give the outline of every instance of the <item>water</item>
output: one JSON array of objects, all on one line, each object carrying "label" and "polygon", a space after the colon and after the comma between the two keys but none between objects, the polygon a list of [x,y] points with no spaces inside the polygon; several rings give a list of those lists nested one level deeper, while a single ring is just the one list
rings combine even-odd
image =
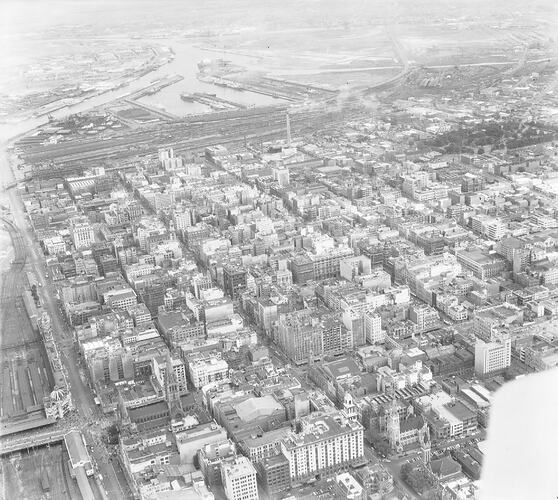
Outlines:
[{"label": "water", "polygon": [[158,93],[141,98],[139,102],[162,108],[168,112],[180,116],[190,114],[208,112],[212,110],[203,104],[181,101],[180,94],[185,93],[202,92],[215,94],[219,97],[248,106],[265,106],[286,102],[283,100],[260,94],[231,89],[202,82],[197,77],[198,70],[197,63],[205,59],[216,59],[221,58],[251,70],[263,70],[262,61],[256,57],[228,53],[224,54],[211,50],[205,50],[191,41],[181,40],[164,40],[159,39],[151,41],[153,44],[162,43],[171,47],[175,53],[175,59],[169,64],[154,73],[149,74],[154,78],[156,74],[178,74],[184,77],[182,81],[164,88]]}]

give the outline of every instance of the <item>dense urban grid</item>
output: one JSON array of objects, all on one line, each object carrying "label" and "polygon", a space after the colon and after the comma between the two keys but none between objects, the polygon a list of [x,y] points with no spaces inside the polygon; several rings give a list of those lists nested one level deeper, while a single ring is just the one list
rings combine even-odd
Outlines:
[{"label": "dense urban grid", "polygon": [[[238,77],[242,70],[219,56],[198,63],[198,79],[208,84],[270,96],[281,102],[255,107],[210,93],[184,93],[181,100],[206,105],[211,112],[178,117],[139,100],[181,80],[181,75],[169,76],[95,109],[57,118],[12,142],[7,151],[0,219],[14,246],[9,265],[1,280],[0,319],[2,350],[0,441],[3,492],[29,491],[25,498],[258,500],[263,499],[473,499],[477,494],[493,392],[510,380],[558,366],[558,143],[556,59],[540,39],[495,70],[488,64],[428,68],[409,61],[395,35],[389,35],[398,66],[386,79],[346,91],[271,77]],[[167,63],[173,51],[143,49],[126,55],[141,59],[134,72]],[[44,117],[57,107],[41,93],[41,113]],[[9,105],[26,110],[33,103],[11,100]]]}]

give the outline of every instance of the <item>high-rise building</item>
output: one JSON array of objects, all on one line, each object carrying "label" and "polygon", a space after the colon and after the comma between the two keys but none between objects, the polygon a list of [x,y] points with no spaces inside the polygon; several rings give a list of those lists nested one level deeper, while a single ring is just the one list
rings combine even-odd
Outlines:
[{"label": "high-rise building", "polygon": [[165,398],[167,402],[171,419],[181,418],[183,415],[183,411],[180,396],[180,388],[181,388],[174,370],[173,361],[169,353],[166,362],[166,367],[164,375],[165,391]]},{"label": "high-rise building", "polygon": [[71,224],[70,232],[74,246],[75,246],[76,250],[86,249],[90,248],[94,241],[94,232],[92,227],[88,221],[83,221],[79,220],[81,221],[76,221]]},{"label": "high-rise building", "polygon": [[206,481],[210,486],[216,484],[220,485],[222,480],[221,475],[221,470],[224,464],[229,462],[233,462],[237,457],[235,444],[230,440],[207,444],[198,451],[198,463]]},{"label": "high-rise building", "polygon": [[289,185],[290,181],[290,177],[288,169],[284,167],[280,167],[278,168],[274,168],[273,171],[273,176],[274,180],[276,180],[281,187],[285,187]]},{"label": "high-rise building", "polygon": [[223,270],[223,280],[224,284],[223,287],[226,294],[233,299],[237,299],[242,292],[246,287],[246,271],[244,268],[236,266],[226,266]]},{"label": "high-rise building", "polygon": [[510,366],[511,362],[511,338],[502,336],[494,341],[488,342],[478,339],[475,345],[475,373],[480,376],[484,376],[498,372],[503,370]]},{"label": "high-rise building", "polygon": [[240,456],[233,462],[224,464],[221,470],[222,481],[226,496],[228,500],[259,500],[256,476],[256,470],[250,461],[246,457]]},{"label": "high-rise building", "polygon": [[283,454],[280,454],[275,456],[266,458],[257,464],[256,466],[259,472],[259,478],[264,490],[270,499],[275,494],[286,491],[291,487],[290,468],[289,462]]},{"label": "high-rise building", "polygon": [[382,328],[381,316],[376,313],[370,312],[364,314],[364,327],[366,336],[366,340],[371,344],[377,344],[385,342],[385,332]]},{"label": "high-rise building", "polygon": [[278,343],[289,358],[298,364],[306,363],[310,359],[320,358],[324,356],[340,354],[353,347],[352,334],[344,325],[341,320],[340,314],[323,309],[311,310],[306,309],[286,314],[281,314],[278,319],[277,336]]}]

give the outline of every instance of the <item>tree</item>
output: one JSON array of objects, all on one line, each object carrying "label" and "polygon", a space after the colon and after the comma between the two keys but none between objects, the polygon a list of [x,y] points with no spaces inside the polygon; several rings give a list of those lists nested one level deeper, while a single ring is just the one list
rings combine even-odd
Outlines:
[{"label": "tree", "polygon": [[116,424],[113,424],[107,428],[107,436],[109,444],[118,444],[119,432],[117,427]]},{"label": "tree", "polygon": [[391,450],[391,448],[387,439],[378,434],[372,433],[370,441],[372,446],[375,450],[380,456],[387,456]]}]

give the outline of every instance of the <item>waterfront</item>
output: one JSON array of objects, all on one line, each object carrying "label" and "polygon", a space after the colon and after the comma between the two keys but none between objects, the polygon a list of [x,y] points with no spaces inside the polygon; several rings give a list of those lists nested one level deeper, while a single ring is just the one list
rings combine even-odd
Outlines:
[{"label": "waterfront", "polygon": [[[155,39],[151,42],[170,46],[175,53],[175,57],[172,62],[138,78],[125,87],[110,91],[87,99],[77,104],[60,109],[51,113],[52,117],[56,119],[61,119],[75,113],[80,113],[125,97],[151,84],[155,81],[171,74],[178,74],[184,77],[180,82],[169,86],[154,94],[140,98],[139,102],[163,109],[168,112],[178,116],[183,116],[200,113],[211,112],[210,107],[197,103],[181,101],[180,94],[184,93],[199,92],[211,93],[221,98],[237,102],[249,106],[263,106],[278,103],[285,103],[283,100],[251,92],[245,92],[218,86],[202,82],[197,79],[197,63],[202,60],[218,56],[215,52],[196,46],[193,40],[167,39]],[[35,128],[48,123],[48,117],[30,117],[14,123],[0,123],[0,141],[8,141]],[[243,66],[253,70],[258,66],[259,58],[227,53],[226,59],[234,64]]]},{"label": "waterfront", "polygon": [[[210,107],[197,103],[181,101],[180,94],[185,93],[201,92],[214,94],[223,99],[236,102],[248,106],[265,106],[286,102],[282,100],[251,92],[236,90],[203,82],[197,79],[198,70],[197,63],[206,59],[215,59],[222,58],[234,64],[252,70],[266,71],[261,65],[261,59],[255,56],[249,56],[229,53],[220,54],[197,45],[190,40],[171,39],[162,41],[171,48],[175,54],[175,59],[167,65],[150,74],[154,77],[177,73],[185,78],[181,81],[163,89],[159,92],[139,99],[139,102],[161,108],[168,112],[178,116],[183,116],[196,113],[211,112]],[[160,39],[151,41],[161,43]]]}]

